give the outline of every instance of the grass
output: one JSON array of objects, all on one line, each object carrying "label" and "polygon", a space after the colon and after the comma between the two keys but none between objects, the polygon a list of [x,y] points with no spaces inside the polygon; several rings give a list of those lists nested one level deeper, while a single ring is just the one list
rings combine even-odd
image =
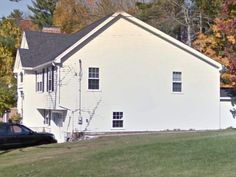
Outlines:
[{"label": "grass", "polygon": [[236,171],[236,130],[226,130],[228,131],[192,133],[160,133],[145,135],[135,135],[111,137],[103,137],[92,140],[73,143],[55,144],[21,149],[9,151],[0,151],[0,176],[3,177],[60,177],[75,177],[79,176],[86,177],[125,177],[129,176],[140,177],[235,177]]}]

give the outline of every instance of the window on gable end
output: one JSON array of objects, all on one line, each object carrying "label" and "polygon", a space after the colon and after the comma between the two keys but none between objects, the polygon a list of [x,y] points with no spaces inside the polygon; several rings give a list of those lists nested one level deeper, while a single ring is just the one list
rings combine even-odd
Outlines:
[{"label": "window on gable end", "polygon": [[20,76],[20,81],[22,84],[23,80],[23,73],[21,71]]},{"label": "window on gable end", "polygon": [[88,84],[88,89],[91,90],[99,90],[99,68],[90,67],[89,69]]},{"label": "window on gable end", "polygon": [[47,91],[52,92],[54,91],[54,70],[55,70],[54,66],[47,68]]},{"label": "window on gable end", "polygon": [[39,72],[36,72],[36,91],[39,92],[43,92],[44,88],[42,87],[44,87],[43,80],[43,73],[41,72],[37,73]]},{"label": "window on gable end", "polygon": [[113,128],[123,128],[123,112],[113,112],[113,116],[112,125]]},{"label": "window on gable end", "polygon": [[178,93],[179,91],[179,93],[182,92],[182,72],[173,72],[173,73],[172,77],[173,75],[172,82],[172,92]]}]

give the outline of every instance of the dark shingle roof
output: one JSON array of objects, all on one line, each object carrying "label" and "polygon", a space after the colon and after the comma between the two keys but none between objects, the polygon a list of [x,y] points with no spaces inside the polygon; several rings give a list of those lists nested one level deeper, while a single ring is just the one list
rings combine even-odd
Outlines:
[{"label": "dark shingle roof", "polygon": [[220,97],[236,97],[236,90],[232,88],[221,88],[220,91]]},{"label": "dark shingle roof", "polygon": [[25,31],[27,41],[29,49],[19,49],[20,56],[23,68],[24,67],[35,67],[52,61],[60,54],[68,48],[79,40],[86,35],[103,22],[111,16],[109,15],[91,24],[85,28],[84,28],[78,32],[70,35],[64,34],[47,33],[30,31]]}]

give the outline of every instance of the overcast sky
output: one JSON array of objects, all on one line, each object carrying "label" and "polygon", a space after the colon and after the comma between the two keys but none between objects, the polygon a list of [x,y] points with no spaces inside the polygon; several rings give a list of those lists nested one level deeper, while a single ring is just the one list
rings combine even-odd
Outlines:
[{"label": "overcast sky", "polygon": [[22,0],[19,2],[12,2],[9,0],[0,0],[0,17],[4,16],[8,16],[14,8],[15,9],[19,9],[24,12],[25,15],[29,15],[30,13],[27,7],[28,4],[31,5],[31,0]]}]

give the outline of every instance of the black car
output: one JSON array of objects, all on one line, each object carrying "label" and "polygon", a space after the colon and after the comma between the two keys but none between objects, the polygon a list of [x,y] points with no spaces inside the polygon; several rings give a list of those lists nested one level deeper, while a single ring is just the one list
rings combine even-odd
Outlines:
[{"label": "black car", "polygon": [[24,126],[19,124],[9,123],[0,123],[0,150],[4,150],[7,149],[24,147],[31,146],[39,145],[44,144],[57,143],[57,141],[52,133],[39,133],[35,132],[28,128]]}]

